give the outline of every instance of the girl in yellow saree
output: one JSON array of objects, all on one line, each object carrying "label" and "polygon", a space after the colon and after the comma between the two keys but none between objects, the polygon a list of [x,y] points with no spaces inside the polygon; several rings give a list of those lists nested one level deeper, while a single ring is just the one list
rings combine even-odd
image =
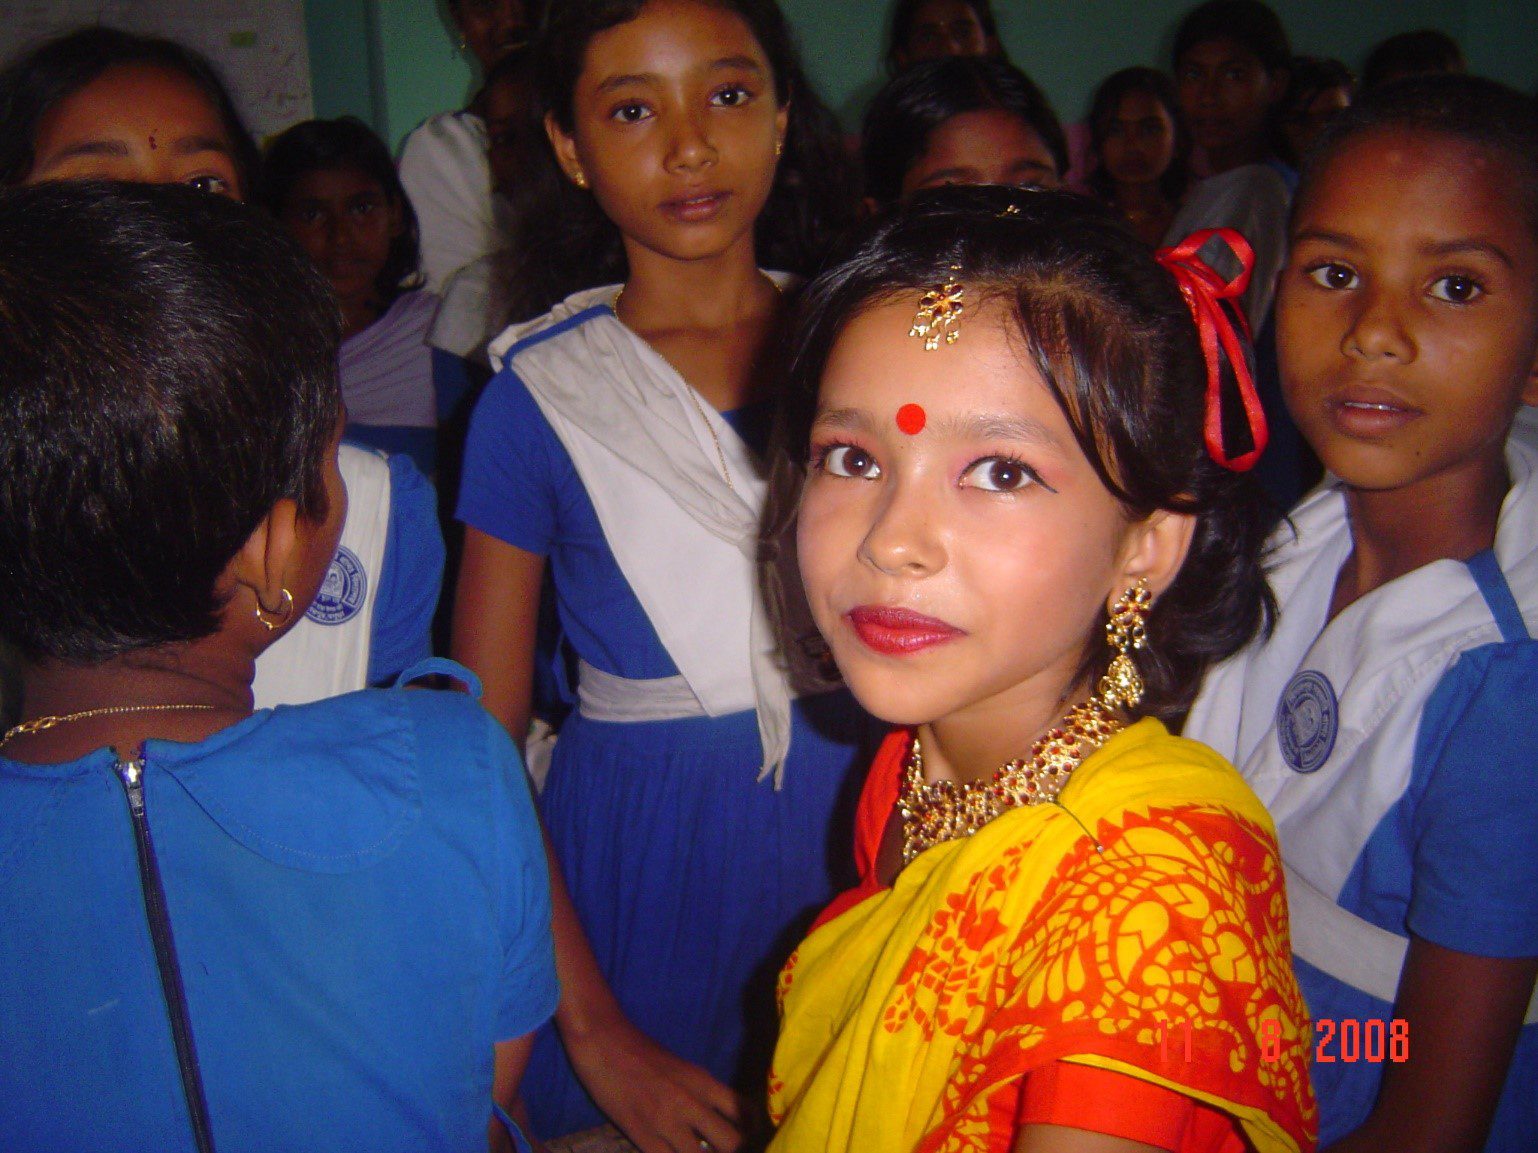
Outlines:
[{"label": "girl in yellow saree", "polygon": [[[770,1083],[776,1150],[1242,1153],[1313,1149],[1315,1114],[1307,1073],[1308,1022],[1292,973],[1280,861],[1270,819],[1231,766],[1205,747],[1169,735],[1160,720],[1186,708],[1202,671],[1267,625],[1271,609],[1258,559],[1266,520],[1246,475],[1266,438],[1233,319],[1218,301],[1242,291],[1248,272],[1226,281],[1204,261],[1198,240],[1154,259],[1100,207],[1066,193],[950,188],[875,226],[855,253],[806,289],[792,355],[787,453],[776,488],[796,512],[797,551],[812,618],[853,692],[870,712],[899,726],[878,754],[861,801],[857,850],[863,883],[829,908],[780,975],[782,1030]],[[1232,233],[1215,239],[1244,265],[1248,246]]]}]

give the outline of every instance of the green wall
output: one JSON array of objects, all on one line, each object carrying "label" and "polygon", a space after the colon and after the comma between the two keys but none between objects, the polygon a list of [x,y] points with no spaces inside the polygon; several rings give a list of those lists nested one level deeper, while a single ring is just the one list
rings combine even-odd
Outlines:
[{"label": "green wall", "polygon": [[[458,53],[436,0],[307,0],[316,115],[357,114],[372,123],[393,145],[428,114],[464,105],[473,87],[472,71]],[[1066,122],[1082,119],[1096,83],[1114,70],[1134,64],[1165,65],[1174,25],[1193,0],[995,0],[1003,38],[1012,58],[1046,89]],[[1516,0],[1273,0],[1299,52],[1335,56],[1356,67],[1372,44],[1393,33],[1420,27],[1441,27],[1460,41],[1473,69],[1531,92],[1538,83],[1538,2]],[[881,76],[880,52],[888,3],[883,0],[780,0],[799,35],[808,68],[825,99],[852,129]]]}]

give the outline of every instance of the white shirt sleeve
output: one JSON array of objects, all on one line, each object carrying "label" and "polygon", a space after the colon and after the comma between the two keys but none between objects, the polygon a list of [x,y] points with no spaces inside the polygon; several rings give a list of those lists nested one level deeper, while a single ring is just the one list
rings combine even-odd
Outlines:
[{"label": "white shirt sleeve", "polygon": [[428,290],[441,294],[450,277],[462,267],[493,251],[498,245],[484,122],[470,112],[444,113],[426,120],[405,139],[398,170],[420,224],[422,266]]}]

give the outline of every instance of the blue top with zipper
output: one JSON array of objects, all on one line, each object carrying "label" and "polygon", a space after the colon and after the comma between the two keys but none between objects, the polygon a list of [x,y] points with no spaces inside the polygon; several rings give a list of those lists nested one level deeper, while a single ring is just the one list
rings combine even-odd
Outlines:
[{"label": "blue top with zipper", "polygon": [[[469,697],[453,693],[371,690],[303,706],[261,712],[194,745],[150,740],[143,751],[143,794],[216,1146],[220,1150],[484,1150],[491,1105],[493,1045],[532,1032],[552,1014],[557,1000],[544,855],[520,760],[502,729]],[[127,795],[116,756],[105,749],[64,765],[0,762],[0,1148],[36,1151],[88,1148],[191,1150],[194,1144],[145,906]]]}]

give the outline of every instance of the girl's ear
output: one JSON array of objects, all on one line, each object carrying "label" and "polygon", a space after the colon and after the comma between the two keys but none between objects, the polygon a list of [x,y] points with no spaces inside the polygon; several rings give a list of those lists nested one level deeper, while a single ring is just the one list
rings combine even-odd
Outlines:
[{"label": "girl's ear", "polygon": [[232,587],[231,607],[238,613],[252,615],[258,607],[269,614],[282,614],[288,577],[303,545],[298,506],[292,499],[283,498],[263,517],[227,567],[225,576]]},{"label": "girl's ear", "polygon": [[1121,585],[1111,591],[1110,602],[1114,602],[1125,589],[1140,579],[1145,580],[1155,596],[1161,594],[1176,578],[1188,552],[1195,527],[1195,516],[1161,509],[1129,527],[1123,547],[1121,571],[1125,579]]},{"label": "girl's ear", "polygon": [[574,138],[565,132],[556,119],[554,113],[547,113],[544,120],[545,130],[560,167],[566,178],[579,187],[583,187],[582,174],[582,166]]},{"label": "girl's ear", "polygon": [[775,123],[776,127],[776,156],[781,155],[785,144],[788,131],[788,123],[790,111],[790,105],[788,101],[778,109]]}]

